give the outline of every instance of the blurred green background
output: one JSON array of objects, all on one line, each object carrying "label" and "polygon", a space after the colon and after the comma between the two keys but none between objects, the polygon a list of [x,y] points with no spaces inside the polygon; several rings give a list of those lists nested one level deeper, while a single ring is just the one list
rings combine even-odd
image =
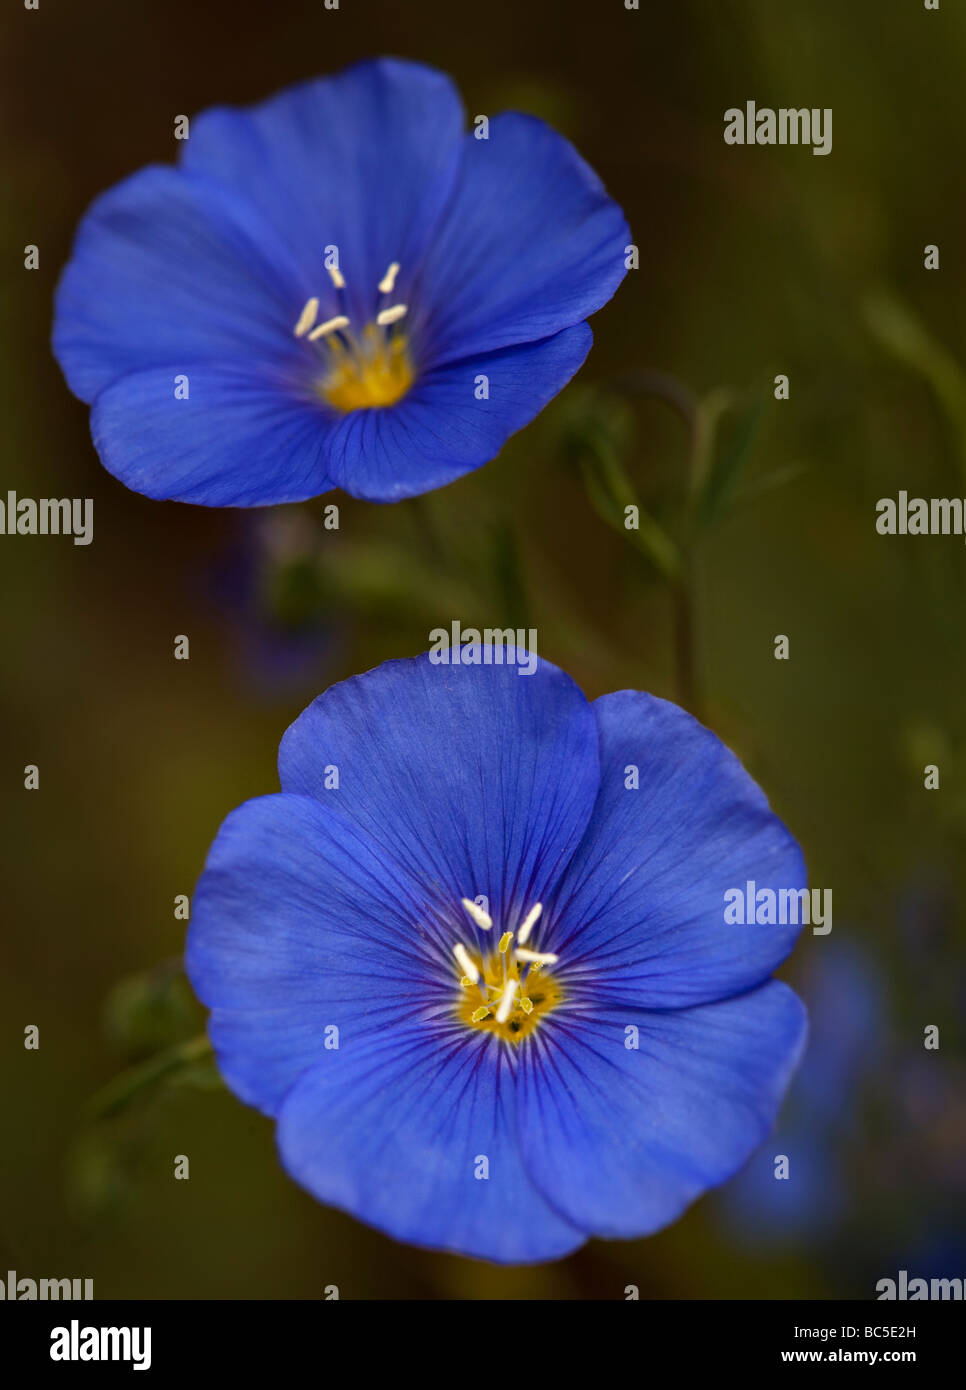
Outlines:
[{"label": "blurred green background", "polygon": [[[966,1275],[963,870],[966,823],[966,554],[961,537],[878,537],[874,507],[880,496],[966,496],[966,197],[964,193],[966,14],[950,0],[932,14],[917,0],[677,0],[626,11],[621,0],[500,0],[456,8],[442,0],[242,3],[237,0],[43,0],[36,14],[9,3],[0,22],[3,273],[2,494],[94,497],[95,543],[2,536],[3,927],[0,949],[0,1267],[34,1277],[93,1277],[97,1297],[306,1297],[336,1283],[343,1297],[621,1297],[630,1283],[645,1297],[873,1296],[874,1281],[904,1267],[921,1274]],[[668,585],[587,500],[587,440],[604,439],[643,501],[675,537],[684,527],[688,432],[653,385],[696,396],[731,392],[709,460],[721,503],[694,536],[694,647],[702,715],[740,755],[804,846],[813,884],[834,890],[833,934],[806,938],[784,972],[813,1008],[813,1049],[761,1162],[656,1238],[627,1244],[596,1241],[561,1263],[514,1271],[407,1248],[309,1199],[278,1168],[270,1124],[192,1068],[95,1121],[86,1102],[128,1066],[202,1030],[204,1018],[176,974],[186,924],[173,918],[174,895],[190,893],[220,819],[243,799],[276,789],[275,755],[281,731],[325,685],[387,659],[424,650],[436,624],[537,626],[540,653],[570,671],[590,696],[628,686],[677,697]],[[470,116],[514,106],[544,116],[575,142],[627,211],[642,262],[593,324],[597,343],[578,381],[486,468],[427,498],[383,508],[337,496],[255,517],[140,499],[102,471],[88,438],[87,409],[70,396],[49,351],[52,293],[78,219],[92,197],[144,163],[174,160],[173,117],[219,102],[250,103],[291,82],[382,52],[443,66],[462,88]],[[825,159],[799,148],[731,148],[722,143],[723,111],[753,98],[761,106],[833,107],[834,149]],[[793,1178],[776,1192],[774,1153],[788,1153]],[[340,531],[322,529],[322,505],[340,503]],[[23,791],[24,764],[40,765],[40,791]],[[190,635],[191,661],[173,661],[174,636]],[[191,1181],[173,1181],[174,1155],[190,1156]],[[40,271],[23,270],[24,244],[40,245]],[[940,1052],[923,1051],[925,1025],[940,1025]],[[923,790],[924,764],[940,765],[940,790]],[[941,270],[923,269],[925,244],[940,245]],[[777,372],[790,376],[790,400],[772,399]],[[23,1028],[40,1025],[40,1050],[23,1050]],[[790,636],[791,660],[772,657],[778,633]]]}]

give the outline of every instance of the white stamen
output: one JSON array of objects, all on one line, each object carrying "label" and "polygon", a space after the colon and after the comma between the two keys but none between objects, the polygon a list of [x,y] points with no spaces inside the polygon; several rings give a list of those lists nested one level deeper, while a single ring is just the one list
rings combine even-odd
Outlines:
[{"label": "white stamen", "polygon": [[461,901],[464,908],[476,926],[487,931],[492,928],[492,920],[490,916],[472,900],[464,897]]},{"label": "white stamen", "polygon": [[389,326],[401,320],[408,313],[408,306],[404,304],[397,304],[378,313],[376,321],[379,326]]},{"label": "white stamen", "polygon": [[465,975],[469,978],[470,982],[475,984],[479,978],[479,972],[466,949],[460,942],[453,946],[453,952],[457,961],[464,971]]},{"label": "white stamen", "polygon": [[308,336],[308,341],[313,342],[330,333],[348,327],[350,322],[349,318],[343,315],[338,315],[326,321],[314,329]]},{"label": "white stamen", "polygon": [[388,294],[392,292],[400,266],[399,262],[392,262],[388,268],[384,276],[378,285],[378,290],[383,294]]},{"label": "white stamen", "polygon": [[557,962],[559,958],[556,954],[550,953],[541,953],[519,948],[516,951],[516,955],[519,960],[530,962],[537,964],[552,964]]},{"label": "white stamen", "polygon": [[542,910],[542,903],[537,903],[528,914],[518,930],[517,939],[519,945],[523,945],[528,938],[534,926],[541,916]]},{"label": "white stamen", "polygon": [[319,305],[319,299],[311,296],[306,303],[294,329],[295,337],[302,337],[312,328],[317,316]]},{"label": "white stamen", "polygon": [[519,984],[518,980],[511,980],[507,986],[500,1001],[497,1011],[495,1015],[496,1022],[501,1024],[505,1022],[513,1006],[513,999]]},{"label": "white stamen", "polygon": [[339,268],[335,266],[327,266],[326,268],[331,279],[333,286],[338,290],[342,290],[345,286],[345,280]]}]

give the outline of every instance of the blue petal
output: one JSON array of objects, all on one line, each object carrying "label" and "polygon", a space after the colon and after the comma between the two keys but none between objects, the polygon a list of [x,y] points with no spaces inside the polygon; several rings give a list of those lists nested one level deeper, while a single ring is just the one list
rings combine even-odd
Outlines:
[{"label": "blue petal", "polygon": [[209,1031],[226,1081],[242,1099],[274,1115],[283,1097],[300,1075],[325,1055],[326,1028],[336,1026],[346,1044],[373,1030],[392,1030],[401,1016],[417,1017],[429,1010],[454,1007],[455,976],[449,944],[435,943],[421,926],[427,907],[417,887],[355,826],[346,822],[329,806],[309,798],[278,794],[249,801],[229,816],[215,839],[193,899],[186,968],[198,997],[213,1010]]},{"label": "blue petal", "polygon": [[[290,384],[255,366],[221,365],[183,360],[120,377],[96,396],[91,413],[91,435],[104,466],[131,489],[154,498],[176,500],[210,506],[254,506],[304,500],[318,495],[334,486],[327,474],[325,456],[333,418],[320,405],[300,399]],[[176,376],[188,377],[188,399],[175,398]]]},{"label": "blue petal", "polygon": [[[327,465],[334,483],[355,496],[382,503],[412,496],[444,485],[495,457],[509,436],[531,421],[571,378],[584,361],[592,342],[592,331],[583,322],[546,340],[438,367],[419,378],[409,394],[393,408],[357,411],[340,419],[327,446]],[[475,398],[480,376],[487,377],[489,398]]]},{"label": "blue petal", "polygon": [[[446,1022],[430,1028],[409,1022],[401,1011],[396,1027],[359,1036],[324,1059],[298,1081],[282,1106],[278,1129],[279,1152],[286,1170],[320,1200],[337,1206],[400,1240],[504,1263],[527,1263],[558,1258],[582,1244],[586,1236],[556,1214],[533,1185],[521,1160],[516,1121],[516,1093],[508,1055],[494,1039]],[[478,1177],[486,1160],[489,1175]]]},{"label": "blue petal", "polygon": [[457,185],[410,298],[413,331],[426,364],[444,362],[550,336],[585,319],[610,299],[626,273],[625,252],[631,236],[621,209],[609,197],[597,176],[564,138],[537,119],[509,112],[490,121],[488,141],[467,136]]},{"label": "blue petal", "polygon": [[[520,1050],[520,1132],[526,1166],[551,1204],[571,1223],[605,1237],[647,1236],[676,1219],[699,1194],[731,1177],[769,1133],[805,1040],[805,1012],[798,998],[782,983],[772,982],[744,996],[696,1008],[662,1013],[630,1009],[610,1011],[597,1017],[564,1008],[549,1018]],[[638,1030],[639,1049],[628,1048],[630,1026]]]},{"label": "blue petal", "polygon": [[99,197],[85,215],[57,290],[53,348],[72,390],[87,402],[119,375],[171,362],[172,375],[194,360],[298,362],[304,352],[291,330],[308,293],[263,220],[248,201],[203,180],[171,168],[148,167]]},{"label": "blue petal", "polygon": [[[452,940],[471,940],[473,931],[459,899],[486,895],[495,924],[511,925],[549,892],[579,840],[592,807],[598,780],[597,741],[592,710],[570,677],[542,660],[530,676],[508,665],[435,665],[427,655],[386,663],[364,675],[337,684],[317,699],[286,732],[280,748],[279,769],[283,791],[331,798],[342,814],[356,821],[437,903],[440,926],[448,926]],[[340,790],[324,792],[324,768],[338,766]]]},{"label": "blue petal", "polygon": [[405,301],[417,263],[449,193],[459,156],[464,120],[459,95],[446,75],[417,63],[384,59],[360,64],[332,77],[295,86],[246,111],[216,108],[196,117],[182,154],[184,168],[207,174],[249,198],[274,226],[275,239],[316,283],[310,292],[323,297],[323,318],[337,311],[328,276],[323,267],[323,248],[337,246],[346,286],[346,311],[357,324],[374,318],[378,282],[392,261],[401,262],[394,297]]},{"label": "blue petal", "polygon": [[[600,733],[601,783],[588,831],[548,912],[553,950],[561,956],[560,974],[572,987],[591,988],[597,997],[657,1008],[681,1007],[722,998],[762,983],[791,951],[800,929],[794,925],[726,925],[724,892],[754,879],[759,889],[798,889],[806,885],[804,864],[797,843],[770,810],[762,792],[716,736],[675,705],[639,692],[625,691],[604,696],[593,703]],[[628,789],[624,783],[632,766],[639,769],[639,790]]]}]

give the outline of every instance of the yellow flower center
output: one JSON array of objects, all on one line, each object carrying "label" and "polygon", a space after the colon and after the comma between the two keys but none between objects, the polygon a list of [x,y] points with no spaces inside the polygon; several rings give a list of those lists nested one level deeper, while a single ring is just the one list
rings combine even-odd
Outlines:
[{"label": "yellow flower center", "polygon": [[[492,953],[481,952],[457,942],[453,949],[456,961],[462,972],[456,1014],[467,1027],[495,1035],[516,1045],[536,1030],[541,1019],[556,1008],[565,996],[562,986],[547,969],[558,961],[556,955],[535,951],[524,946],[543,908],[537,903],[517,930],[515,946],[513,932],[505,931]],[[476,926],[485,931],[492,930],[492,921],[487,912],[470,899],[462,899],[463,905]]]},{"label": "yellow flower center", "polygon": [[[320,364],[315,388],[320,397],[340,412],[391,406],[403,397],[412,385],[415,375],[405,333],[398,326],[408,312],[408,305],[401,303],[389,304],[379,309],[360,335],[353,333],[350,319],[341,311],[317,325],[320,299],[312,297],[306,303],[293,330],[296,338],[303,339],[315,349]],[[378,286],[381,302],[391,296],[399,269],[398,263],[392,262]],[[341,310],[345,281],[337,267],[328,270]]]},{"label": "yellow flower center", "polygon": [[405,336],[401,333],[387,334],[373,322],[366,326],[360,343],[350,336],[346,342],[340,335],[328,339],[328,360],[324,374],[318,381],[317,391],[330,405],[343,412],[364,408],[388,407],[403,397],[409,389],[414,377]]}]

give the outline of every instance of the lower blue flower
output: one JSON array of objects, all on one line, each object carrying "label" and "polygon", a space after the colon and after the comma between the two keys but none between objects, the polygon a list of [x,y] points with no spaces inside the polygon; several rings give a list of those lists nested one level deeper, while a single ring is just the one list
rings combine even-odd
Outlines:
[{"label": "lower blue flower", "polygon": [[632,1238],[671,1223],[700,1193],[732,1176],[767,1135],[804,1043],[805,1015],[799,999],[770,975],[793,947],[798,927],[725,925],[724,894],[749,880],[777,891],[805,886],[800,849],[737,761],[714,735],[673,704],[629,690],[588,702],[568,676],[542,660],[529,677],[495,659],[513,654],[479,645],[462,649],[462,664],[435,666],[428,655],[390,663],[329,689],[287,731],[280,750],[281,793],[248,802],[229,816],[215,840],[195,896],[187,957],[191,982],[211,1013],[210,1034],[222,1074],[237,1096],[275,1118],[283,1166],[310,1192],[401,1240],[507,1263],[553,1259],[595,1235]]}]

